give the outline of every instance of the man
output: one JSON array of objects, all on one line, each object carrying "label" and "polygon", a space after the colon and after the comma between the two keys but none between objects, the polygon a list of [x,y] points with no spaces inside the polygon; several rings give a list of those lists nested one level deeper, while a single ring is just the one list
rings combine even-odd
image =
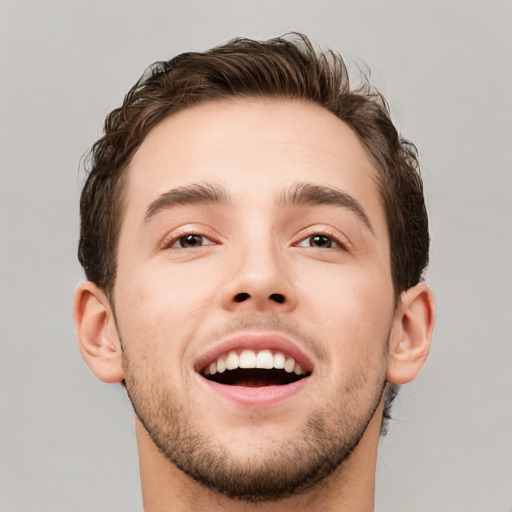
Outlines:
[{"label": "man", "polygon": [[240,39],[203,53],[190,53],[153,65],[127,95],[122,106],[107,117],[104,135],[93,147],[89,174],[82,195],[79,258],[89,279],[76,288],[74,316],[81,353],[95,375],[107,383],[123,382],[135,410],[143,496],[145,511],[293,510],[373,511],[376,456],[380,430],[398,385],[414,380],[427,357],[434,320],[433,296],[421,277],[428,260],[428,224],[414,146],[398,136],[382,98],[368,86],[352,92],[341,56],[316,53],[306,37],[298,35],[292,40],[281,38],[263,42]]}]

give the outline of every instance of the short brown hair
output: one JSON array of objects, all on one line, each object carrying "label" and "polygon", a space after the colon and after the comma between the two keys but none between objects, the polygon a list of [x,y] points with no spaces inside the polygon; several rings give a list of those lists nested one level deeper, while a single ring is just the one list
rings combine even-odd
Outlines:
[{"label": "short brown hair", "polygon": [[429,241],[428,222],[415,146],[400,136],[391,121],[388,107],[385,99],[366,82],[351,91],[348,72],[341,56],[331,51],[317,53],[306,36],[292,33],[292,37],[281,37],[262,42],[239,38],[202,53],[184,53],[168,61],[157,62],[150,66],[125,97],[122,106],[112,111],[106,118],[104,135],[93,145],[89,157],[89,172],[82,192],[80,205],[81,227],[78,256],[88,278],[106,291],[111,296],[116,274],[117,246],[123,210],[124,171],[131,158],[152,128],[169,115],[192,105],[209,100],[236,98],[278,98],[307,100],[319,104],[348,124],[359,137],[379,173],[379,186],[386,215],[391,247],[391,271],[396,295],[419,282],[428,261]]}]

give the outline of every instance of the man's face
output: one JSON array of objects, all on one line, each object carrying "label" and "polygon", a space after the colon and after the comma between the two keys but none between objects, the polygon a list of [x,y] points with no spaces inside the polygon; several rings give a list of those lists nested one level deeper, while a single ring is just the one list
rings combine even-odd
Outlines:
[{"label": "man's face", "polygon": [[302,489],[331,473],[350,454],[379,406],[385,380],[389,338],[393,325],[394,301],[387,228],[373,169],[355,133],[334,115],[314,104],[285,100],[236,100],[205,103],[170,116],[150,132],[129,165],[125,199],[126,211],[120,234],[117,275],[114,296],[117,324],[123,348],[126,386],[137,414],[160,450],[174,463],[195,479],[234,498],[271,499]]}]

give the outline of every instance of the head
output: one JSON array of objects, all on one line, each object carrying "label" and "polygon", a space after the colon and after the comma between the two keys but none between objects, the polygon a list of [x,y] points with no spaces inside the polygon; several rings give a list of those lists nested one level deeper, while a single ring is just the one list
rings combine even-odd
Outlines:
[{"label": "head", "polygon": [[[106,117],[105,134],[92,148],[89,174],[81,198],[81,235],[78,255],[88,280],[104,295],[112,320],[105,329],[108,339],[118,339],[123,361],[118,373],[95,371],[106,381],[125,381],[138,416],[156,445],[174,464],[200,482],[233,497],[270,499],[312,485],[348,459],[376,414],[386,417],[397,385],[412,379],[422,365],[429,347],[413,340],[430,338],[433,319],[431,294],[419,285],[428,260],[429,232],[415,147],[399,136],[391,121],[385,100],[367,84],[352,90],[343,60],[333,52],[317,54],[306,37],[281,38],[260,42],[240,38],[203,53],[189,53],[153,65],[127,94],[122,106]],[[280,481],[270,490],[261,490],[261,473],[269,473],[269,465],[262,461],[259,474],[248,472],[238,491],[228,487],[233,475],[240,475],[243,460],[230,460],[228,444],[212,443],[180,400],[167,401],[164,371],[155,373],[158,383],[141,393],[141,378],[152,371],[144,352],[131,340],[147,338],[156,342],[179,321],[179,316],[162,330],[156,317],[143,327],[129,311],[152,313],[165,298],[151,295],[165,279],[153,264],[134,281],[120,279],[139,264],[125,253],[137,244],[129,234],[138,201],[148,226],[165,208],[178,206],[187,220],[212,218],[210,231],[198,233],[174,231],[163,243],[182,270],[168,279],[171,285],[188,269],[196,275],[206,272],[195,288],[223,271],[233,283],[218,300],[226,317],[201,328],[201,318],[207,318],[218,292],[191,293],[187,318],[198,317],[176,335],[176,351],[205,378],[217,345],[240,344],[240,334],[256,346],[279,352],[278,332],[298,342],[299,348],[285,342],[286,351],[296,352],[306,379],[316,374],[325,377],[352,352],[331,354],[324,345],[343,329],[361,339],[358,357],[364,367],[346,370],[347,377],[336,384],[328,419],[315,414],[306,415],[297,432],[284,432],[300,441],[287,445],[288,458],[277,445],[268,448],[292,467],[293,459],[306,460],[311,445],[322,455],[313,457],[309,465],[291,472],[294,481]],[[300,251],[315,246],[314,265],[286,262],[278,273],[278,254],[271,248],[265,253],[276,274],[265,282],[290,272],[289,278],[268,295],[268,305],[256,303],[258,285],[250,282],[254,267],[248,251],[248,230],[262,228],[264,218],[283,240],[297,217],[312,218],[321,207],[324,222],[336,215],[330,209],[341,205],[355,217],[347,220],[348,232],[365,231],[360,249],[354,242],[355,271],[346,274],[339,286],[353,286],[353,292],[340,292],[341,320],[332,324],[336,289],[324,308],[326,332],[316,336],[313,317],[302,322],[299,312],[300,290],[309,296],[310,309],[323,308],[315,298],[314,282],[338,268],[348,268],[338,250],[353,243],[330,232],[307,232],[300,226],[303,238],[284,244]],[[212,467],[227,464],[229,470],[215,481],[203,481],[208,469],[198,467],[198,459]],[[205,261],[220,260],[221,247],[234,247],[225,267],[201,267]],[[250,168],[252,184],[261,199],[253,199],[245,185],[244,168]],[[406,344],[415,360],[408,370],[400,371]],[[151,196],[173,173],[173,161],[177,168],[168,192]],[[208,213],[186,210],[190,204],[212,206]],[[264,215],[278,204],[289,209],[273,217]],[[240,220],[236,226],[226,213],[231,204]],[[353,169],[339,181],[332,169]],[[248,411],[257,424],[268,412]],[[397,351],[398,359],[389,365],[389,350]],[[252,431],[256,425],[246,425],[240,418],[240,430]],[[320,135],[316,138],[303,129],[295,131],[295,123]],[[190,168],[196,175],[192,186],[186,181]],[[358,415],[346,411],[364,401]],[[279,170],[276,180],[268,169],[275,164]],[[204,137],[206,149],[197,144],[198,133]],[[202,168],[211,157],[218,167]],[[145,169],[159,169],[152,177],[144,175]],[[334,159],[323,167],[323,153]],[[234,146],[233,155],[226,159],[224,152]],[[238,136],[244,132],[257,146]],[[84,311],[87,307],[83,300],[75,308]],[[300,158],[297,172],[290,162]],[[148,396],[159,401],[147,407]],[[260,159],[264,168],[250,167]],[[334,453],[326,439],[339,448]],[[368,190],[367,205],[360,202]],[[299,165],[312,159],[314,166]],[[170,289],[166,296],[183,292]],[[198,435],[184,434],[185,427]],[[324,285],[335,282],[334,274]]]}]

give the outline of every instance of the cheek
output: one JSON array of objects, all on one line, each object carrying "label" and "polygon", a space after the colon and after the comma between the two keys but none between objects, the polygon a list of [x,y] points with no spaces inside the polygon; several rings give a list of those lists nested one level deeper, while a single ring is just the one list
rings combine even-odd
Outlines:
[{"label": "cheek", "polygon": [[116,285],[116,312],[123,341],[130,343],[135,340],[138,348],[153,350],[164,356],[168,353],[174,358],[181,352],[180,347],[190,340],[205,314],[204,308],[208,306],[215,291],[214,283],[200,272],[188,271],[168,265],[159,265],[156,269],[148,265],[144,268],[131,267],[129,272],[120,268]]},{"label": "cheek", "polygon": [[388,337],[391,328],[394,308],[394,298],[391,280],[379,269],[363,269],[357,273],[353,268],[334,267],[314,276],[310,273],[303,276],[300,293],[304,298],[301,307],[301,315],[310,322],[310,327],[329,344],[331,353],[339,365],[348,368],[358,358],[369,362],[382,359],[382,355],[386,353]]}]

